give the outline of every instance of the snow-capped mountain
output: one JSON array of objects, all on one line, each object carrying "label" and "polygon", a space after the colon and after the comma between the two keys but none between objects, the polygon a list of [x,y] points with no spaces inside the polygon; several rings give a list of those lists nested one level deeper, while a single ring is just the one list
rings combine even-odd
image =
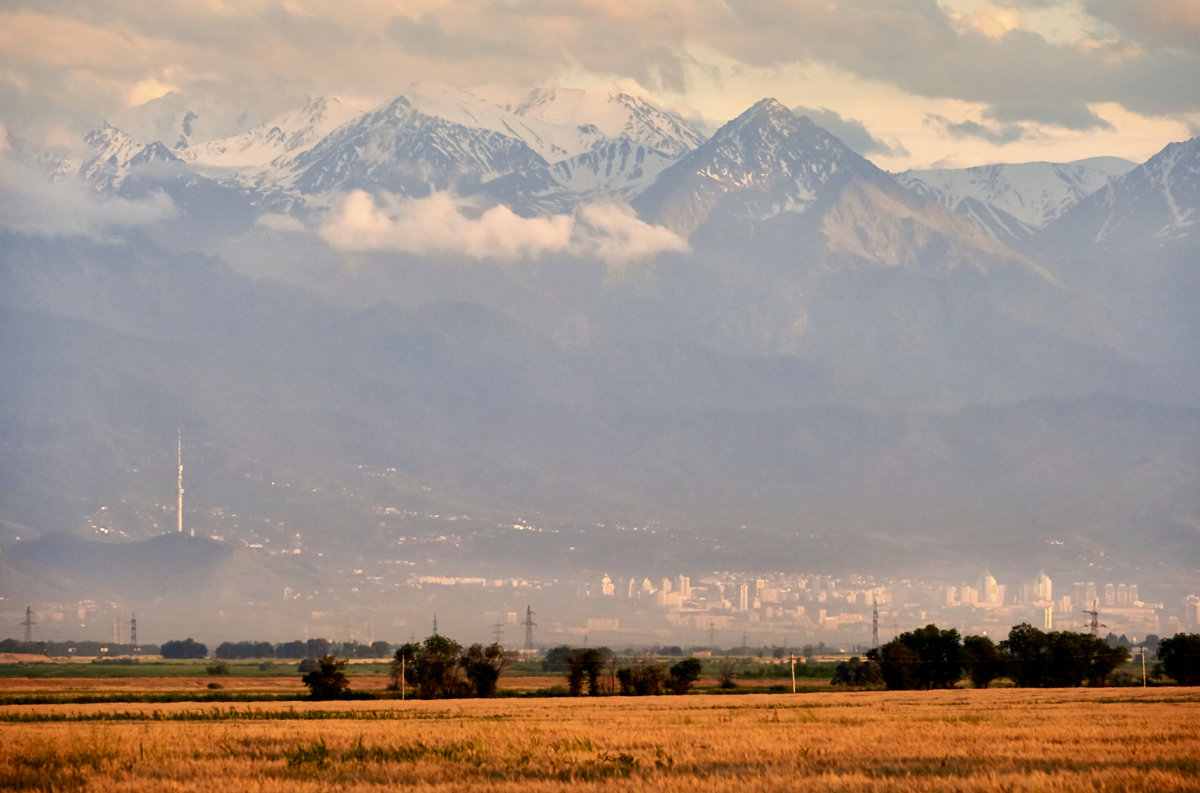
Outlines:
[{"label": "snow-capped mountain", "polygon": [[308,102],[303,106],[239,135],[207,141],[176,150],[177,155],[184,161],[211,168],[243,173],[259,172],[266,174],[286,168],[297,155],[312,148],[337,128],[362,116],[366,109],[336,97],[319,97]]},{"label": "snow-capped mountain", "polygon": [[179,159],[160,142],[143,143],[119,129],[106,124],[86,135],[85,141],[96,152],[80,166],[79,174],[99,192],[118,189],[136,167],[154,163],[181,163]]},{"label": "snow-capped mountain", "polygon": [[1098,157],[1062,164],[1043,162],[986,165],[963,169],[910,170],[896,175],[897,180],[908,188],[958,212],[1005,244],[1014,244],[1029,237],[1063,214],[1085,197],[1136,167],[1135,163],[1117,157]]},{"label": "snow-capped mountain", "polygon": [[1116,178],[1086,198],[1047,229],[1047,237],[1061,239],[1063,245],[1075,248],[1093,246],[1124,251],[1137,248],[1149,250],[1185,245],[1194,251],[1200,231],[1200,137],[1170,144],[1145,163]]},{"label": "snow-capped mountain", "polygon": [[584,125],[592,127],[611,140],[626,140],[669,158],[676,159],[703,144],[706,138],[676,114],[666,112],[637,97],[625,93],[575,89],[535,89],[511,108],[515,114],[567,127]]},{"label": "snow-capped mountain", "polygon": [[798,116],[774,99],[764,99],[721,128],[711,139],[666,170],[634,203],[643,216],[687,236],[703,225],[718,208],[744,219],[760,220],[782,214],[802,214],[817,201],[836,192],[840,186],[860,172],[883,173],[806,117]]},{"label": "snow-capped mountain", "polygon": [[[292,187],[305,194],[383,189],[402,196],[424,196],[431,192],[453,189],[464,193],[491,179],[523,169],[545,165],[547,161],[516,132],[521,120],[481,101],[432,102],[427,94],[410,92],[342,127],[294,160]],[[554,140],[556,129],[519,129],[544,150],[566,154],[565,141]]]},{"label": "snow-capped mountain", "polygon": [[953,252],[970,251],[1007,260],[1020,258],[947,209],[904,188],[891,177],[805,116],[799,116],[773,99],[761,101],[721,129],[708,142],[669,168],[633,202],[644,218],[688,236],[707,226],[720,227],[709,236],[728,237],[733,229],[755,227],[755,234],[779,235],[777,250],[787,250],[800,241],[810,258],[826,253],[887,265],[914,264],[924,260],[923,250],[936,243],[941,252],[940,262],[962,262]]}]

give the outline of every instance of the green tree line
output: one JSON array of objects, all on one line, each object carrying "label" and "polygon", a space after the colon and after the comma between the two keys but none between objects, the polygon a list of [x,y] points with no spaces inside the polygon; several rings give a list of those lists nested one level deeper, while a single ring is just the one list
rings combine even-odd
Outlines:
[{"label": "green tree line", "polygon": [[[1106,685],[1114,671],[1130,659],[1128,647],[1087,634],[1067,631],[1045,632],[1025,623],[1012,627],[1007,638],[997,643],[987,636],[960,637],[956,630],[943,630],[932,624],[905,633],[866,654],[865,658],[854,657],[837,665],[831,683],[856,687],[885,687],[891,690],[953,688],[965,677],[977,688],[985,688],[998,678],[1007,678],[1020,687],[1069,687]],[[1200,635],[1181,633],[1158,642],[1158,663],[1153,672],[1180,685],[1200,685]]]}]

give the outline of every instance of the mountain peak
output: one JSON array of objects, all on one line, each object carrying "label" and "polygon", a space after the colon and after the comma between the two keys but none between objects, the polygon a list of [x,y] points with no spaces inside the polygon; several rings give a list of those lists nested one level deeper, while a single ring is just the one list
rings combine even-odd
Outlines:
[{"label": "mountain peak", "polygon": [[802,214],[821,196],[856,173],[881,172],[805,116],[798,116],[777,100],[766,97],[721,128],[709,141],[662,173],[658,181],[639,198],[636,205],[647,216],[683,234],[692,234],[720,204],[729,207],[736,217],[761,220],[783,214]]},{"label": "mountain peak", "polygon": [[725,125],[717,134],[725,131],[742,129],[750,126],[757,127],[765,126],[777,129],[784,129],[794,124],[798,119],[795,113],[774,98],[765,98],[760,100],[737,117]]}]

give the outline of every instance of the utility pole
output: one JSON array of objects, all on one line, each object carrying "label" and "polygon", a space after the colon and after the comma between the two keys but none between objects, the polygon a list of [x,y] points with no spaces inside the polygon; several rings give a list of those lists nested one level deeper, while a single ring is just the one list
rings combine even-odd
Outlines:
[{"label": "utility pole", "polygon": [[494,643],[500,646],[503,633],[503,624],[498,619],[494,626]]}]

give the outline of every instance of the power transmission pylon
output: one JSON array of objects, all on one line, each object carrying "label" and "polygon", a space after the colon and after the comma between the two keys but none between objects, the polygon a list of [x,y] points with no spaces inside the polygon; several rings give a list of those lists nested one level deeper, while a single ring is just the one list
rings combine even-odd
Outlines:
[{"label": "power transmission pylon", "polygon": [[1102,627],[1106,628],[1109,626],[1099,623],[1098,600],[1093,600],[1092,609],[1090,610],[1086,609],[1082,611],[1090,617],[1088,622],[1085,626],[1091,630],[1093,637],[1098,637],[1098,630]]},{"label": "power transmission pylon", "polygon": [[533,614],[531,606],[527,605],[526,617],[524,622],[525,630],[525,641],[524,652],[533,654],[533,629],[536,624],[533,620]]},{"label": "power transmission pylon", "polygon": [[27,644],[32,643],[32,627],[37,623],[33,618],[31,606],[27,605],[26,615],[24,620],[20,624],[24,626],[24,642]]}]

